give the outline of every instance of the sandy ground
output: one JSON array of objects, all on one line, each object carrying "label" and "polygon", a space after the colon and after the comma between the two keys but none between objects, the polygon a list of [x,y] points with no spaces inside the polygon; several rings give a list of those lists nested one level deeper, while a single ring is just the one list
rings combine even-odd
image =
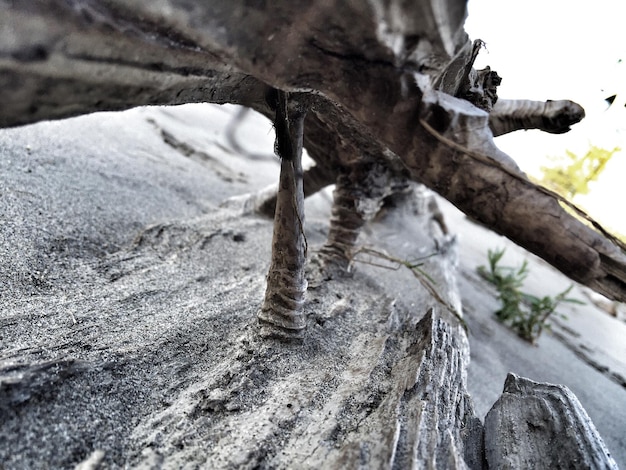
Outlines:
[{"label": "sandy ground", "polygon": [[524,259],[529,262],[530,273],[524,290],[536,296],[557,295],[573,283],[542,260],[520,248],[507,239],[468,221],[465,216],[445,201],[441,201],[440,205],[452,227],[458,232],[460,261],[459,283],[465,313],[470,329],[471,360],[468,378],[469,388],[479,415],[484,416],[502,391],[498,386],[509,371],[539,381],[566,385],[576,394],[601,434],[620,467],[626,467],[626,324],[596,307],[588,298],[590,292],[587,288],[576,285],[569,296],[585,302],[585,305],[563,304],[556,310],[568,319],[552,319],[553,332],[545,331],[535,346],[530,345],[497,321],[493,314],[500,306],[495,289],[484,282],[476,272],[478,266],[487,264],[487,253],[489,249],[503,248],[507,250],[501,265],[520,266]]},{"label": "sandy ground", "polygon": [[[68,468],[90,457],[112,469],[124,462],[163,464],[162,455],[151,449],[158,444],[170,448],[172,456],[198,462],[198,448],[185,442],[220,444],[220,430],[205,422],[201,410],[236,411],[252,405],[257,397],[230,398],[233,376],[241,368],[253,385],[269,373],[255,370],[250,350],[279,354],[252,342],[249,330],[263,295],[264,274],[269,260],[270,221],[219,207],[226,198],[258,190],[276,181],[279,166],[271,154],[273,139],[270,122],[249,116],[237,130],[236,141],[254,156],[240,156],[225,131],[237,108],[195,105],[175,108],[143,108],[115,114],[102,114],[0,131],[0,443],[0,461],[5,468]],[[540,260],[471,222],[443,200],[440,204],[458,241],[459,277],[448,281],[450,302],[459,292],[470,331],[471,360],[468,381],[479,416],[483,417],[499,395],[508,371],[536,380],[567,385],[580,399],[619,465],[626,466],[626,325],[588,303],[558,309],[570,318],[555,325],[553,334],[544,334],[536,347],[528,344],[495,320],[493,313],[498,307],[495,290],[476,275],[475,266],[486,263],[487,248],[507,247],[506,264],[530,260],[529,292],[540,295],[554,294],[569,286],[569,281]],[[317,380],[332,389],[332,367],[355,360],[328,339],[345,334],[353,316],[368,309],[362,303],[398,302],[398,310],[424,312],[424,297],[408,275],[360,264],[354,279],[335,284],[334,299],[325,309],[347,320],[315,317],[312,347],[288,360],[281,351],[280,368],[297,368],[295,360],[318,360],[325,365]],[[362,242],[379,243],[399,256],[424,256],[432,249],[428,241],[411,239],[417,231],[409,217],[390,218],[368,228]],[[329,212],[328,192],[307,202],[307,236],[312,247],[323,243]],[[304,398],[286,385],[279,395],[293,405]],[[371,316],[361,321],[364,336],[382,310],[373,307]],[[230,361],[235,372],[214,369],[221,362]],[[571,295],[587,301],[584,291],[577,286]],[[180,415],[191,416],[195,427],[181,421]],[[250,384],[237,384],[239,392],[252,389]],[[368,286],[366,291],[355,292],[353,286]],[[359,275],[376,277],[375,285]],[[346,299],[361,298],[347,307]],[[224,315],[231,324],[224,329]]]}]

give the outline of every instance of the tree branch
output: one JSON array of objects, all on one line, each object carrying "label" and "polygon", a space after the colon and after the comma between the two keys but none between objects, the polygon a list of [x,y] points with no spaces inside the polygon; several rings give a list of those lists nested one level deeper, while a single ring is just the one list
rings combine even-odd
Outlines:
[{"label": "tree branch", "polygon": [[460,0],[447,0],[445,9],[434,9],[429,2],[406,3],[399,12],[384,2],[358,3],[320,0],[303,7],[291,2],[273,2],[251,11],[244,0],[202,2],[183,0],[167,0],[168,9],[153,3],[114,0],[81,4],[27,1],[0,4],[1,31],[10,31],[11,41],[0,41],[0,125],[7,126],[101,110],[120,109],[142,104],[171,104],[195,101],[242,103],[267,112],[265,98],[269,85],[288,91],[314,91],[314,119],[307,120],[307,147],[315,140],[311,153],[320,162],[350,165],[350,159],[383,161],[396,172],[409,171],[412,178],[429,186],[469,215],[540,256],[567,275],[612,298],[626,301],[626,258],[614,239],[583,224],[560,208],[558,198],[529,182],[509,157],[499,151],[493,143],[488,114],[463,101],[433,89],[432,84],[453,59],[464,65],[472,49],[462,27],[466,5]]}]

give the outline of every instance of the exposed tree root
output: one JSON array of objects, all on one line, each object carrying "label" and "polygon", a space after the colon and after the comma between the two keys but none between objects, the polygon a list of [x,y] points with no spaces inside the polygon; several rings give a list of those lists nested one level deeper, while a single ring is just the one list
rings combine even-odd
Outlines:
[{"label": "exposed tree root", "polygon": [[304,232],[304,200],[301,164],[304,123],[306,111],[303,102],[292,98],[286,93],[278,90],[276,104],[276,150],[281,159],[281,170],[274,222],[274,231],[272,245],[272,260],[268,274],[265,298],[258,318],[262,327],[261,332],[263,336],[276,336],[288,338],[301,336],[307,323],[302,311],[307,285],[305,277],[306,247],[306,240]]}]

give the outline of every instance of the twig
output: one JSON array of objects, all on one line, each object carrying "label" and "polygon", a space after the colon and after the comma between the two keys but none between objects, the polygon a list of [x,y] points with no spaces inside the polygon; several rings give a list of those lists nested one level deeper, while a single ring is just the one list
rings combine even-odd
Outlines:
[{"label": "twig", "polygon": [[[428,292],[432,296],[440,303],[446,307],[459,321],[467,333],[469,330],[467,325],[461,314],[447,301],[443,299],[432,284],[436,284],[435,280],[423,270],[419,268],[425,263],[417,263],[401,259],[380,251],[366,247],[361,247],[353,254],[353,261],[392,270],[397,270],[402,266],[408,268]],[[389,266],[365,260],[361,260],[356,258],[359,253],[363,253],[391,262],[397,266]],[[440,254],[436,252],[424,257],[418,258],[414,261],[419,261],[426,260]]]}]

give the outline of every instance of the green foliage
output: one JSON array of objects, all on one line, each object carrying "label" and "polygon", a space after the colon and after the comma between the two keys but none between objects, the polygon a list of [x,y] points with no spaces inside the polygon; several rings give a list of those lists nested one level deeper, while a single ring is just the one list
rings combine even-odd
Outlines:
[{"label": "green foliage", "polygon": [[572,285],[567,289],[554,297],[546,296],[541,298],[525,293],[520,290],[529,273],[528,264],[525,260],[519,268],[503,267],[498,265],[506,250],[488,250],[489,269],[482,265],[477,270],[485,279],[494,284],[499,293],[498,297],[502,304],[502,308],[495,313],[498,319],[516,331],[520,337],[534,344],[544,329],[551,326],[546,322],[561,302],[565,302],[583,304],[579,300],[566,297],[574,286]]},{"label": "green foliage", "polygon": [[541,170],[543,175],[540,182],[545,186],[560,194],[566,198],[571,200],[577,194],[589,194],[589,183],[596,180],[602,172],[613,155],[621,150],[619,147],[609,150],[598,147],[592,145],[584,156],[580,157],[570,151],[566,151],[566,156],[556,157],[551,159],[556,165],[552,167],[542,167]]}]

